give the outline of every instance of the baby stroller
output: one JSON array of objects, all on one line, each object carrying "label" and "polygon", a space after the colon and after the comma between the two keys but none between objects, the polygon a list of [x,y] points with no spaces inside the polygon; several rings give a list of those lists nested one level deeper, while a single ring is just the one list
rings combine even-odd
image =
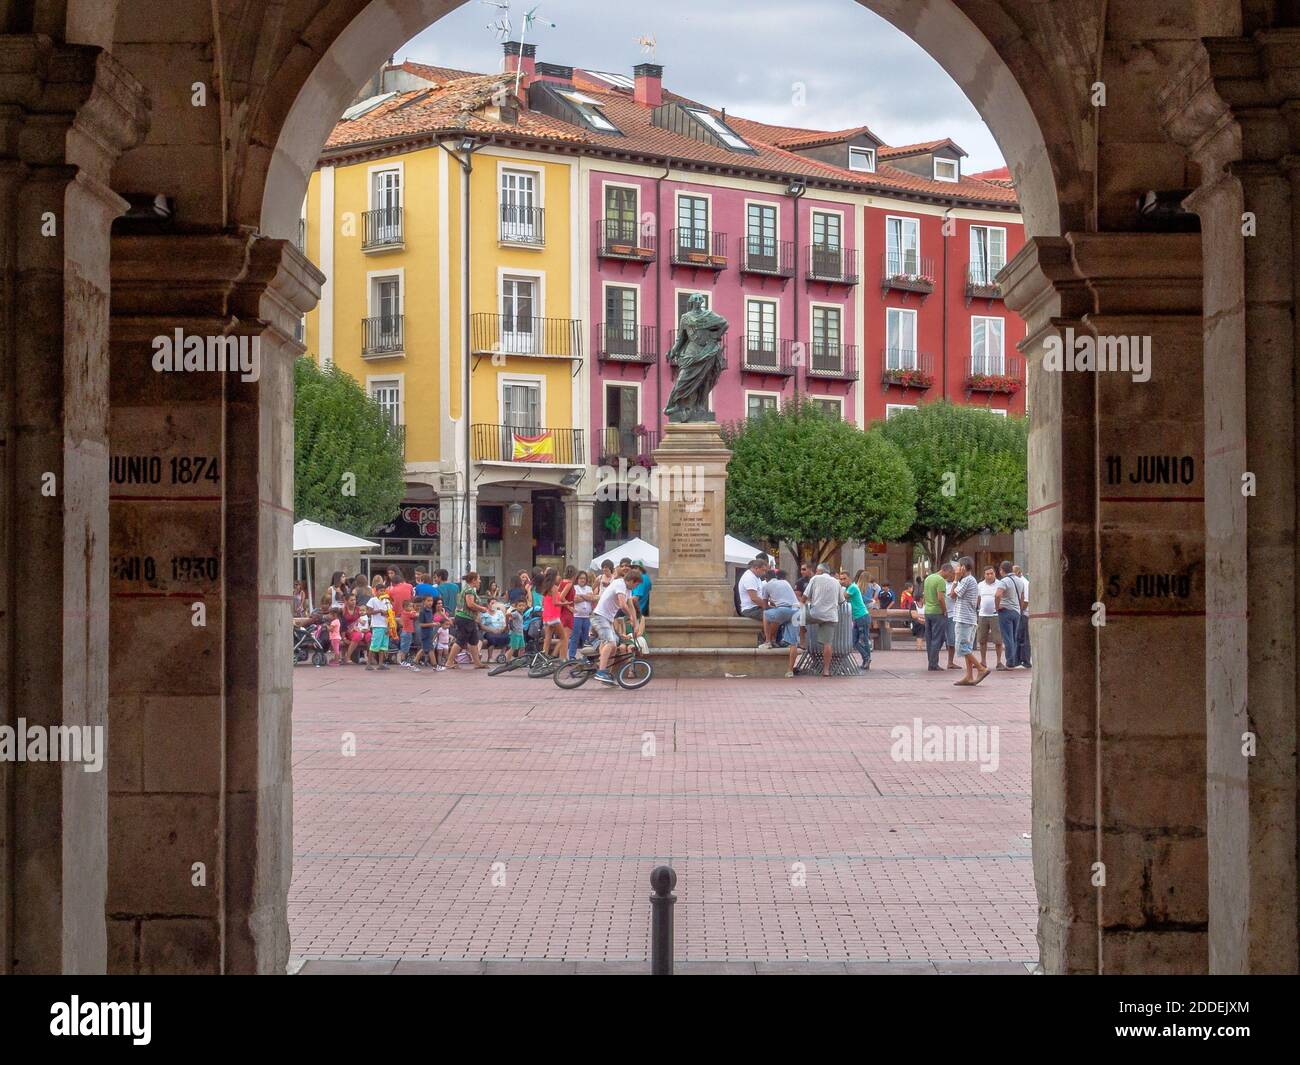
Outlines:
[{"label": "baby stroller", "polygon": [[329,644],[326,642],[328,633],[324,626],[313,619],[312,623],[304,626],[296,626],[294,634],[293,657],[294,666],[310,660],[315,667],[322,667],[328,663]]},{"label": "baby stroller", "polygon": [[543,627],[539,609],[530,608],[522,614],[522,627],[525,643],[523,653],[512,659],[507,659],[505,651],[500,652],[489,672],[489,676],[495,676],[521,668],[531,669],[534,662],[540,656]]}]

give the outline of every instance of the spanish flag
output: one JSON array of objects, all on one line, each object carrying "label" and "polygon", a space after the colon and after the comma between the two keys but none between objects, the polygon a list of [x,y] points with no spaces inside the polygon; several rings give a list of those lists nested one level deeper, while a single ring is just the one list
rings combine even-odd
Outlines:
[{"label": "spanish flag", "polygon": [[552,432],[548,430],[536,435],[531,436],[512,433],[512,461],[521,462],[555,463],[555,446]]}]

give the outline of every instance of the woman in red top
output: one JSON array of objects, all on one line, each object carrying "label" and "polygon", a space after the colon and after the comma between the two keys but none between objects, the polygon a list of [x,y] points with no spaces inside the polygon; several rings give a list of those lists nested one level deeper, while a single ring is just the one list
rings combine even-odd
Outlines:
[{"label": "woman in red top", "polygon": [[574,587],[577,570],[576,566],[568,566],[565,571],[564,578],[558,582],[555,597],[556,601],[560,608],[562,641],[560,645],[560,655],[567,654],[567,650],[574,623],[573,607],[574,603]]},{"label": "woman in red top", "polygon": [[535,590],[541,596],[544,632],[542,646],[545,653],[552,654],[552,644],[556,644],[555,656],[559,656],[563,644],[558,643],[563,629],[561,608],[557,598],[559,584],[557,571],[552,567],[545,570]]},{"label": "woman in red top", "polygon": [[342,637],[346,644],[346,650],[343,656],[343,664],[352,663],[365,638],[365,634],[356,627],[356,622],[361,618],[361,611],[358,607],[355,594],[349,594],[345,600],[341,615]]}]

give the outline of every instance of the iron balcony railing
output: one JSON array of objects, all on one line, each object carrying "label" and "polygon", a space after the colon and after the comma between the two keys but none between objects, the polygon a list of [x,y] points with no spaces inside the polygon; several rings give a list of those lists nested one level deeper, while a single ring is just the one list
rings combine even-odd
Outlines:
[{"label": "iron balcony railing", "polygon": [[807,377],[814,378],[840,380],[857,380],[859,376],[858,359],[858,346],[821,341],[813,341],[807,347]]},{"label": "iron balcony railing", "polygon": [[399,353],[404,350],[404,315],[393,315],[391,316],[375,317],[363,319],[363,356],[373,356]]},{"label": "iron balcony railing", "polygon": [[627,460],[629,464],[653,465],[653,453],[658,445],[659,433],[643,428],[605,427],[597,430],[593,458],[596,464],[611,465],[621,458]]},{"label": "iron balcony railing", "polygon": [[894,347],[885,347],[882,352],[882,385],[886,387],[895,386],[905,388],[929,389],[934,383],[933,366],[934,362],[932,354]]},{"label": "iron balcony railing", "polygon": [[992,263],[969,263],[966,291],[968,301],[973,298],[982,298],[993,299],[1002,297],[1002,290],[996,280],[997,275],[1006,264]]},{"label": "iron balcony railing", "polygon": [[741,340],[742,360],[742,367],[745,371],[784,376],[793,376],[796,371],[794,359],[794,345],[792,340],[774,338],[769,335],[743,335]]},{"label": "iron balcony railing", "polygon": [[653,261],[656,257],[656,236],[651,226],[640,226],[637,222],[619,219],[600,219],[597,223],[597,236],[598,256],[644,262]]},{"label": "iron balcony railing", "polygon": [[503,203],[500,207],[500,221],[499,238],[502,243],[536,246],[542,246],[545,242],[545,213],[543,208]]},{"label": "iron balcony railing", "polygon": [[581,429],[560,428],[526,425],[473,423],[471,427],[471,444],[472,460],[482,462],[508,462],[532,465],[584,465],[583,433]]},{"label": "iron balcony railing", "polygon": [[933,260],[910,251],[902,252],[885,252],[882,261],[882,288],[926,293],[932,292],[935,286],[935,277]]},{"label": "iron balcony railing", "polygon": [[740,269],[746,273],[788,278],[794,275],[794,242],[752,237],[747,237],[743,247],[743,253]]},{"label": "iron balcony railing", "polygon": [[815,281],[852,285],[859,282],[858,253],[857,249],[815,244],[808,247],[807,264],[807,279]]},{"label": "iron balcony railing", "polygon": [[679,265],[684,265],[708,269],[723,270],[727,264],[727,233],[701,229],[678,228],[671,231],[672,263]]},{"label": "iron balcony railing", "polygon": [[403,244],[403,209],[399,207],[390,207],[363,212],[363,250],[372,250],[396,246]]},{"label": "iron balcony railing", "polygon": [[657,327],[653,325],[638,325],[631,323],[600,323],[596,330],[596,355],[601,361],[622,363],[653,364],[657,359]]},{"label": "iron balcony railing", "polygon": [[1012,394],[1022,389],[1025,379],[1025,366],[1023,358],[1015,355],[977,354],[973,353],[970,358],[966,386],[969,391],[1002,392]]},{"label": "iron balcony railing", "polygon": [[576,359],[582,357],[581,322],[573,319],[531,317],[514,314],[478,313],[471,315],[471,340],[474,354],[501,354]]}]

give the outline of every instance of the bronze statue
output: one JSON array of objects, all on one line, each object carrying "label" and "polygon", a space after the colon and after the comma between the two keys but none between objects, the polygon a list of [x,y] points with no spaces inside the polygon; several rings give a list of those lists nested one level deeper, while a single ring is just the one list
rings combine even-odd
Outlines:
[{"label": "bronze statue", "polygon": [[729,325],[725,318],[707,309],[705,296],[697,294],[689,297],[689,309],[680,318],[676,341],[667,355],[668,364],[678,368],[679,373],[668,398],[665,412],[670,422],[712,422],[717,419],[708,406],[710,393],[716,384],[725,365],[722,342]]}]

